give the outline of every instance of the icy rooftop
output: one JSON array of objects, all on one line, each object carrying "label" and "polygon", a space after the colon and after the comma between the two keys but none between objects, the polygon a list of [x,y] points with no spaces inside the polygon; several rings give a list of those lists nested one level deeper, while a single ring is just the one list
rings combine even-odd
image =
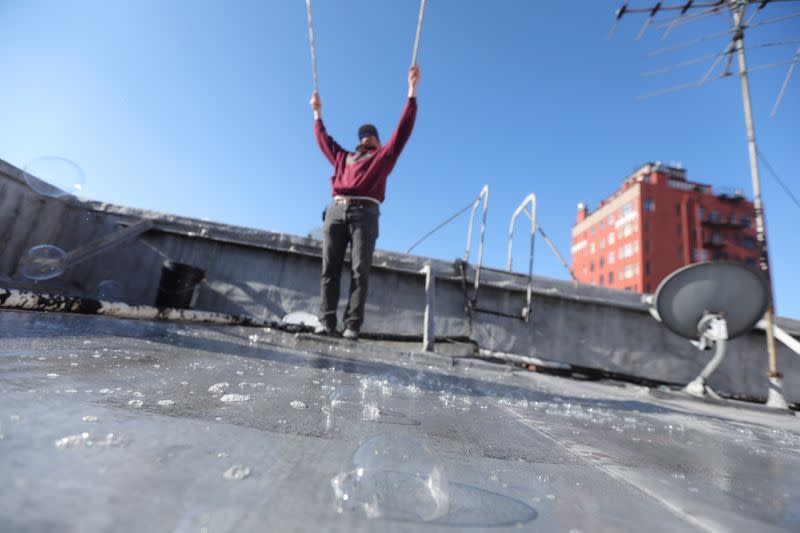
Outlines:
[{"label": "icy rooftop", "polygon": [[354,343],[260,329],[129,321],[99,317],[5,311],[0,326],[0,470],[3,474],[0,531],[371,531],[487,529],[558,531],[799,531],[800,522],[800,424],[796,416],[736,402],[721,405],[688,398],[676,391],[559,378],[457,356],[421,355],[399,345],[365,341]]}]

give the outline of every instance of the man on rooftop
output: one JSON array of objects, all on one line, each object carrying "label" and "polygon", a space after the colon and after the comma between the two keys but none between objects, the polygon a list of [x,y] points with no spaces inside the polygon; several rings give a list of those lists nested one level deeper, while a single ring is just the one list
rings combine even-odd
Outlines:
[{"label": "man on rooftop", "polygon": [[329,335],[336,334],[338,300],[340,295],[340,282],[347,245],[351,244],[351,278],[349,299],[344,316],[344,337],[356,341],[363,322],[369,275],[378,229],[380,206],[384,199],[387,179],[412,132],[417,110],[416,87],[420,77],[420,68],[416,65],[408,70],[408,99],[395,132],[385,144],[381,145],[376,127],[370,124],[362,125],[358,131],[359,143],[354,152],[346,151],[328,135],[321,117],[321,102],[318,92],[313,93],[310,102],[315,117],[315,135],[321,151],[334,167],[334,174],[331,178],[333,202],[325,209],[323,231],[320,324],[315,333]]}]

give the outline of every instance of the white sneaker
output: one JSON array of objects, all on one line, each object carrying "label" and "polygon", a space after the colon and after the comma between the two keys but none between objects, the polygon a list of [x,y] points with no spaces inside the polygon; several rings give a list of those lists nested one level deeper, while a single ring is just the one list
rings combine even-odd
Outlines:
[{"label": "white sneaker", "polygon": [[349,340],[354,340],[354,341],[358,340],[359,335],[358,331],[348,328],[346,328],[343,333],[342,337]]},{"label": "white sneaker", "polygon": [[334,330],[321,323],[315,327],[313,333],[317,335],[329,336],[333,336]]}]

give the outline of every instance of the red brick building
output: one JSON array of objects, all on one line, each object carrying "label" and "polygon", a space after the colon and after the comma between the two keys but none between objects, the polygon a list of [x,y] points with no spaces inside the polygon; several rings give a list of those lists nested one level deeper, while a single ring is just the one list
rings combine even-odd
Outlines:
[{"label": "red brick building", "polygon": [[685,169],[648,162],[624,180],[619,190],[601,202],[597,210],[590,213],[585,204],[578,204],[577,220],[572,231],[572,270],[581,282],[640,292],[653,292],[663,278],[681,266],[704,260],[724,259],[742,262],[755,268],[758,263],[759,253],[756,237],[753,203],[745,198],[741,192],[715,193],[710,185],[687,181]]}]

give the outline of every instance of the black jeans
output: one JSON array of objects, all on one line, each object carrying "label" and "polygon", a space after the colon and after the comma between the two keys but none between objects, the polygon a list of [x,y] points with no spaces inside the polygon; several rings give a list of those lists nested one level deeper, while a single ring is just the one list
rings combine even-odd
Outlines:
[{"label": "black jeans", "polygon": [[349,298],[344,317],[345,326],[358,332],[364,320],[364,313],[368,287],[368,279],[376,240],[378,236],[378,221],[380,214],[379,206],[344,205],[333,202],[326,210],[323,228],[323,259],[322,264],[320,322],[333,330],[337,322],[337,306],[340,295],[340,282],[348,242],[351,246],[351,277]]}]

